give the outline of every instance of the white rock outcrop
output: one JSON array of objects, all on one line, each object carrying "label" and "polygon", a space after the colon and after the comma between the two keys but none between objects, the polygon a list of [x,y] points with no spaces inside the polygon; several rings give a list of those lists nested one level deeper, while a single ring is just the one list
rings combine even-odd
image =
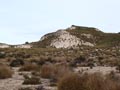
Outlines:
[{"label": "white rock outcrop", "polygon": [[82,39],[75,37],[77,36],[72,35],[68,32],[64,30],[60,30],[54,33],[56,34],[53,35],[57,35],[58,38],[54,39],[51,43],[50,46],[52,46],[58,48],[66,48],[77,47],[82,45],[91,46],[95,46],[93,44],[89,42],[85,42],[84,40],[80,40]]}]

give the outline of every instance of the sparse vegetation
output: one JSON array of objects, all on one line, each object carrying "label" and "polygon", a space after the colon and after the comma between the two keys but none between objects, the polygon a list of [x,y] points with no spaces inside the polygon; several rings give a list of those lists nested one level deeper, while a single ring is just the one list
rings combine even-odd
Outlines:
[{"label": "sparse vegetation", "polygon": [[[75,26],[74,30],[70,29],[71,28],[65,29],[72,35],[73,35],[82,40],[84,40],[80,42],[83,43],[89,42],[95,45],[94,47],[86,46],[82,45],[78,45],[78,47],[64,48],[59,48],[51,47],[50,45],[51,41],[57,38],[57,36],[53,34],[55,33],[46,34],[50,37],[49,38],[45,38],[41,43],[41,41],[30,43],[26,42],[26,44],[30,44],[33,45],[33,48],[26,49],[20,48],[13,48],[13,46],[10,47],[12,48],[0,48],[0,79],[5,79],[9,78],[14,81],[14,79],[17,79],[15,83],[19,80],[26,86],[32,85],[33,86],[41,84],[41,86],[44,84],[48,87],[58,87],[58,90],[120,90],[120,63],[119,65],[120,59],[120,34],[105,33],[97,30],[96,28],[83,27]],[[22,88],[19,90],[32,90],[29,88]],[[106,75],[103,75],[100,73],[94,73],[94,71],[99,71]],[[36,90],[40,90],[44,88],[44,87],[38,87],[40,88],[36,88]],[[13,73],[12,70],[16,71],[15,72],[13,77],[12,78]],[[108,71],[104,70],[107,69],[104,67],[107,67]],[[86,71],[89,74],[85,74]],[[100,69],[102,66],[102,70]],[[24,76],[24,80],[23,82],[23,78]],[[109,73],[110,71],[110,74],[106,74]]]}]

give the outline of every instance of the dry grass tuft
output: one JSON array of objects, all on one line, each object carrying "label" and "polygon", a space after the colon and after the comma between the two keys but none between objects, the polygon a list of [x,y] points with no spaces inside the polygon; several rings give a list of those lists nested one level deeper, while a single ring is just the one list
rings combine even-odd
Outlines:
[{"label": "dry grass tuft", "polygon": [[52,65],[43,65],[41,68],[41,77],[44,78],[51,78],[53,76],[54,68]]},{"label": "dry grass tuft", "polygon": [[70,75],[66,75],[62,78],[61,79],[58,84],[58,90],[85,90],[84,87],[84,78],[83,78],[76,74],[68,74]]},{"label": "dry grass tuft", "polygon": [[67,75],[62,78],[58,83],[58,90],[120,90],[120,82],[114,81],[105,77],[105,76],[99,73],[93,73],[95,74],[83,75],[77,75],[75,74],[71,75]]},{"label": "dry grass tuft", "polygon": [[63,76],[64,76],[64,74],[72,72],[71,71],[68,67],[63,65],[64,66],[60,65],[43,65],[41,68],[41,77],[44,78],[49,78],[54,79],[52,78],[57,79],[58,79]]},{"label": "dry grass tuft", "polygon": [[25,65],[21,67],[19,71],[39,71],[40,69],[40,67],[38,65],[29,63],[30,64],[25,64]]},{"label": "dry grass tuft", "polygon": [[8,66],[2,65],[0,67],[0,79],[2,79],[11,78],[13,74],[13,72]]}]

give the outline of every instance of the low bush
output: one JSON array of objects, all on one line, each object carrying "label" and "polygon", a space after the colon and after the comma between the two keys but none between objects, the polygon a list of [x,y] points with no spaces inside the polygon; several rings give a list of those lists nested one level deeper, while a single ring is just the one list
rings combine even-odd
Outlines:
[{"label": "low bush", "polygon": [[0,79],[2,79],[11,78],[13,74],[13,72],[8,66],[2,65],[0,67]]},{"label": "low bush", "polygon": [[19,71],[40,71],[40,67],[38,65],[30,63],[26,64],[19,69]]},{"label": "low bush", "polygon": [[58,90],[85,90],[84,83],[84,78],[81,77],[76,74],[71,74],[73,75],[70,74],[68,75],[66,75],[62,78],[61,79],[58,84]]},{"label": "low bush", "polygon": [[85,88],[86,86],[86,90],[106,90],[106,81],[101,74],[97,73],[89,75],[86,79],[87,79],[86,81]]},{"label": "low bush", "polygon": [[44,78],[51,78],[53,76],[54,68],[52,65],[43,65],[41,68],[41,77]]},{"label": "low bush", "polygon": [[105,77],[105,76],[99,73],[94,73],[96,74],[82,75],[75,75],[77,74],[70,75],[72,74],[68,75],[67,75],[61,78],[61,79],[58,83],[58,90],[120,90],[120,82],[114,81]]},{"label": "low bush", "polygon": [[23,59],[19,58],[17,58],[11,62],[10,65],[12,67],[18,67],[24,65],[24,63]]},{"label": "low bush", "polygon": [[0,58],[5,58],[6,55],[5,52],[0,52]]},{"label": "low bush", "polygon": [[65,65],[55,65],[54,68],[54,76],[53,74],[54,79],[58,79],[56,80],[62,79],[60,78],[67,74],[71,74],[72,73],[72,69],[69,67]]},{"label": "low bush", "polygon": [[58,79],[63,76],[64,76],[64,74],[68,73],[72,72],[71,71],[68,67],[63,65],[64,66],[60,65],[43,65],[41,68],[41,77],[44,78],[57,79]]}]

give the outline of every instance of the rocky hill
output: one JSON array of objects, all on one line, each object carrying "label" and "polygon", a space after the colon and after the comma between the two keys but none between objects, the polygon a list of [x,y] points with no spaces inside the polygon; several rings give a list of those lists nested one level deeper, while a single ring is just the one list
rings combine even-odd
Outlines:
[{"label": "rocky hill", "polygon": [[82,46],[93,47],[116,47],[120,46],[120,34],[118,33],[105,33],[96,28],[90,27],[84,27],[72,25],[72,26],[66,29],[61,29],[55,32],[44,35],[40,40],[40,41],[32,43],[33,45],[33,47],[48,47],[63,48],[77,48]]}]

